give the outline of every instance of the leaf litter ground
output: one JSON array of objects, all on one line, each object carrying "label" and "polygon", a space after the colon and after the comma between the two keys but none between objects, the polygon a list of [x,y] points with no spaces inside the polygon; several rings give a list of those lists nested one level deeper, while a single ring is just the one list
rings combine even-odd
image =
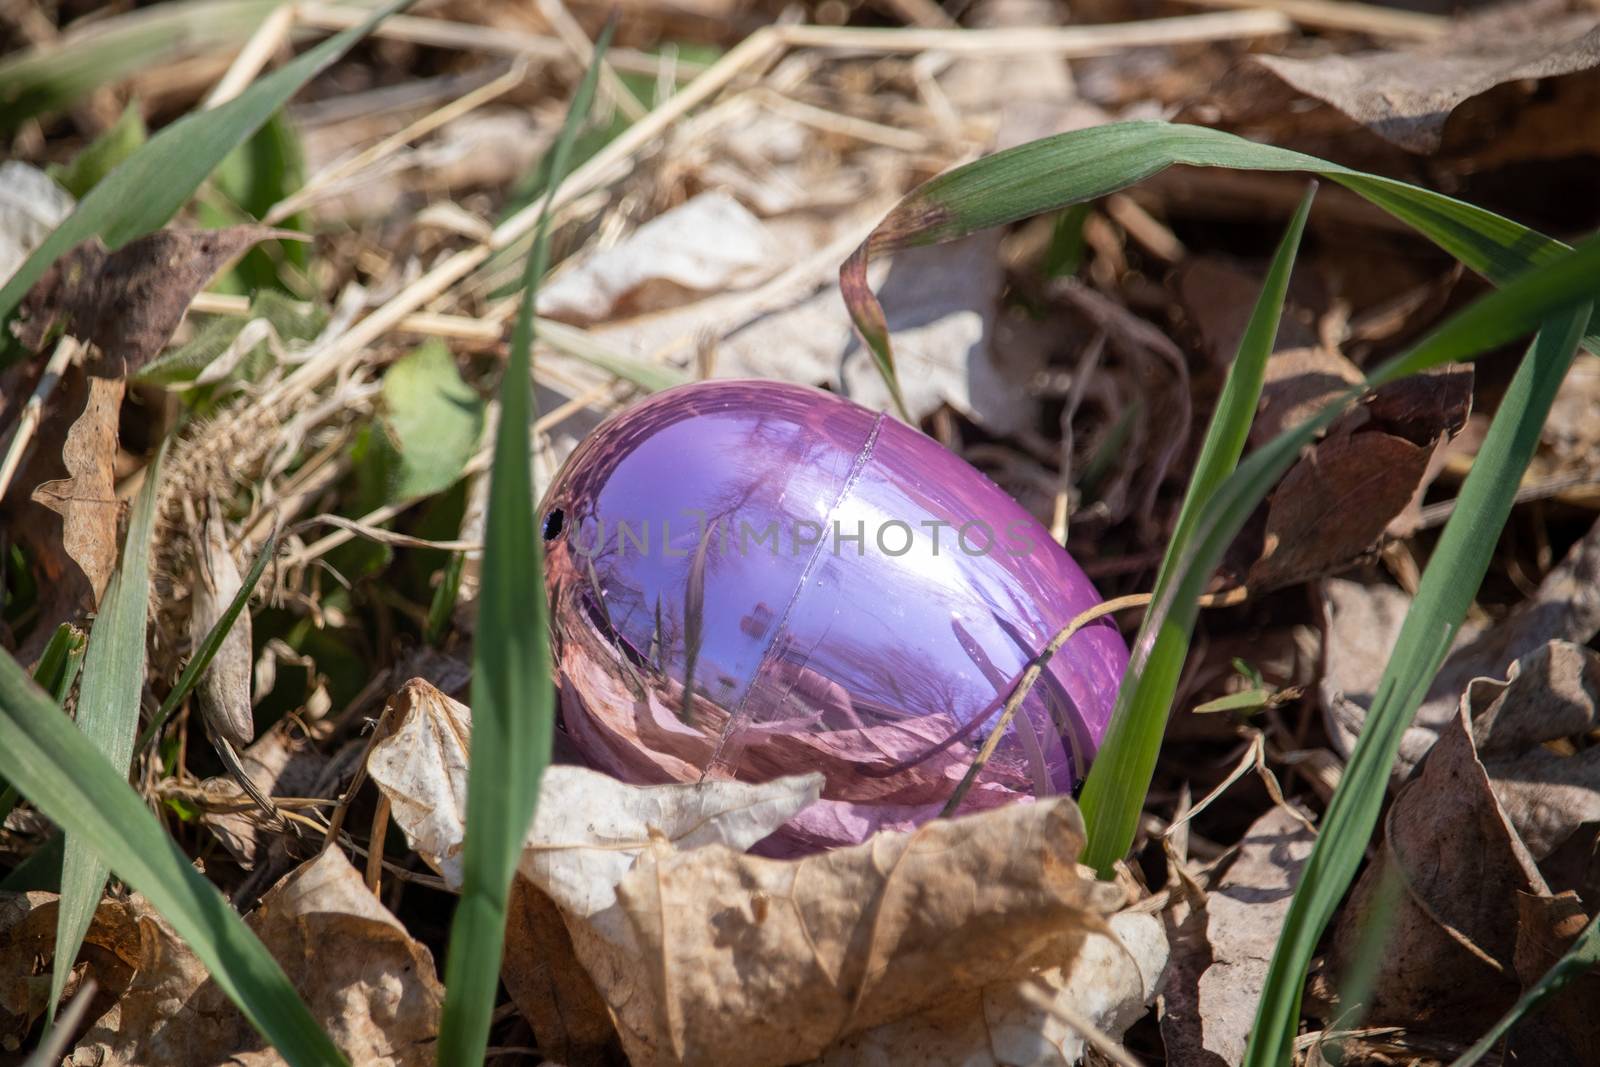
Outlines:
[{"label": "leaf litter ground", "polygon": [[[148,680],[157,704],[260,547],[283,531],[244,638],[133,766],[133,782],[267,944],[334,1042],[358,1062],[431,1061],[464,796],[468,676],[494,391],[539,167],[597,28],[586,8],[441,3],[381,30],[234,155],[171,229],[114,250],[82,245],[28,304],[29,356],[0,371],[5,468],[6,643],[30,667],[62,621],[84,625],[117,564],[123,515],[162,436],[176,430],[159,489]],[[957,861],[879,881],[884,856],[851,850],[794,864],[743,853],[809,795],[803,778],[739,796],[643,794],[553,770],[519,881],[493,1043],[528,1061],[897,1061],[1237,1063],[1310,832],[1347,758],[1423,564],[1510,376],[1509,358],[1372,393],[1305,453],[1227,553],[1218,587],[1247,586],[1249,600],[1202,616],[1136,846],[1115,884],[1075,875],[1076,809],[1064,802],[984,816],[1033,827],[939,828]],[[751,374],[828,385],[881,408],[892,399],[841,309],[836,269],[869,229],[916,183],[992,149],[1122,118],[1179,117],[1439,189],[1569,239],[1595,228],[1593,205],[1566,192],[1594,180],[1595,18],[1583,8],[1531,3],[1450,21],[1346,4],[1163,25],[1114,1],[1073,8],[1000,0],[961,12],[959,40],[944,9],[903,0],[877,12],[820,3],[793,29],[767,7],[710,3],[629,10],[578,171],[557,196],[559,267],[543,293],[535,470],[541,486],[597,420],[666,381]],[[1543,976],[1599,906],[1595,683],[1596,356],[1582,354],[1565,384],[1471,617],[1404,743],[1384,824],[1307,988],[1300,1058],[1449,1063]],[[1087,206],[874,265],[913,420],[982,468],[1063,536],[1107,596],[1149,591],[1195,452],[1204,425],[1274,245],[1302,190],[1298,177],[1180,168]],[[1483,290],[1431,247],[1340,190],[1324,190],[1310,219],[1252,440],[1261,443]],[[247,23],[118,69],[13,134],[0,263],[17,263],[63,213],[64,185],[81,196],[145,135],[209,96],[253,33],[270,61],[288,46]],[[112,881],[65,993],[95,987],[74,1041],[83,1063],[273,1058],[147,901]],[[0,829],[1,898],[0,1049],[23,1050],[41,1038],[53,931],[52,826],[22,798]],[[1590,975],[1545,1004],[1490,1054],[1524,1062],[1589,1062],[1600,1042],[1581,1004]],[[38,93],[27,49],[79,41],[67,8],[6,16],[0,94]],[[613,837],[551,823],[564,788],[616,810]],[[210,721],[239,749],[235,774],[206,738]],[[1381,913],[1391,942],[1374,966],[1365,936]],[[911,25],[896,43],[861,38],[855,26]],[[309,248],[280,241],[256,219],[311,233]],[[1220,696],[1259,692],[1233,711],[1194,713]],[[350,24],[329,8],[303,16],[319,31]],[[337,962],[359,950],[373,969],[350,975]],[[51,320],[86,348],[44,337]],[[771,984],[741,980],[753,956]],[[1047,850],[1006,847],[1032,832]]]}]

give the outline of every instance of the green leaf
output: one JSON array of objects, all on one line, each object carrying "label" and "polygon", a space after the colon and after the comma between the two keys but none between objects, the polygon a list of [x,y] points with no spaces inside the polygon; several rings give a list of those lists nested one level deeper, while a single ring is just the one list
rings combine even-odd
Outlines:
[{"label": "green leaf", "polygon": [[245,40],[281,0],[193,0],[163,4],[70,29],[60,40],[0,61],[0,131],[8,131],[35,115],[65,108],[96,88],[177,59]]},{"label": "green leaf", "polygon": [[[1587,328],[1591,312],[1587,304],[1556,319],[1538,335],[1504,396],[1428,564],[1369,709],[1360,735],[1329,805],[1278,941],[1244,1063],[1250,1067],[1274,1067],[1291,1062],[1305,974],[1322,934],[1355,875],[1385,799],[1388,778],[1403,735],[1450,648],[1487,569],[1554,398]],[[1554,285],[1569,303],[1591,294],[1600,264],[1600,239],[1591,239],[1566,258],[1587,265],[1578,285]],[[1478,309],[1493,300],[1538,284],[1552,271],[1540,269],[1474,305]],[[1374,375],[1374,381],[1399,376],[1393,371]]]},{"label": "green leaf", "polygon": [[148,135],[138,100],[133,98],[128,103],[118,121],[65,165],[55,164],[47,168],[47,173],[60,185],[76,198],[81,199],[108,174],[146,142]]},{"label": "green leaf", "polygon": [[[881,307],[866,282],[868,260],[901,248],[945,242],[988,228],[1108,195],[1179,164],[1271,171],[1304,171],[1340,183],[1411,226],[1472,269],[1501,284],[1533,265],[1552,261],[1567,246],[1484,209],[1392,179],[1366,174],[1305,154],[1255,143],[1225,132],[1200,127],[1154,122],[1126,122],[1079,130],[1035,141],[977,160],[924,183],[895,206],[841,269],[841,285],[849,312],[892,389],[896,387],[892,352]],[[1590,336],[1589,347],[1600,348],[1600,337]]]},{"label": "green leaf", "polygon": [[[1090,833],[1083,861],[1105,872],[1130,846],[1151,779],[1189,643],[1189,628],[1162,624],[1157,612],[1148,613],[1134,646],[1149,652],[1131,664],[1120,689],[1110,725],[1090,770],[1080,801]],[[1275,255],[1227,376],[1156,581],[1153,601],[1159,604],[1174,588],[1185,553],[1189,551],[1203,510],[1211,503],[1220,485],[1238,466],[1261,393],[1267,361],[1274,347],[1290,276],[1316,186],[1306,193]]]},{"label": "green leaf", "polygon": [[0,772],[16,783],[24,796],[69,835],[106,860],[119,878],[146,897],[194,951],[220,988],[290,1064],[310,1067],[344,1062],[299,998],[281,969],[226,901],[171,840],[125,779],[7,653],[0,651]]},{"label": "green leaf", "polygon": [[408,500],[440,492],[455,483],[475,453],[484,428],[484,400],[461,378],[454,359],[442,341],[431,339],[397,362],[386,373],[382,381],[381,448],[384,459],[387,498],[392,501]]},{"label": "green leaf", "polygon": [[387,15],[406,6],[409,0],[391,0],[359,25],[331,37],[249,87],[236,98],[209,111],[193,113],[164,128],[91,190],[71,215],[42,242],[0,291],[0,320],[9,318],[25,294],[65,252],[93,236],[98,236],[112,249],[163,226],[230,152],[257,131],[307,80],[324,70]]},{"label": "green leaf", "polygon": [[1474,1067],[1515,1024],[1574,979],[1600,968],[1600,915],[1596,915],[1582,930],[1571,946],[1539,981],[1527,989],[1507,1013],[1477,1042],[1453,1063],[1451,1067]]},{"label": "green leaf", "polygon": [[1206,714],[1235,711],[1252,711],[1265,707],[1275,694],[1274,690],[1266,688],[1252,688],[1219,697],[1196,706],[1192,710],[1192,714]]},{"label": "green leaf", "polygon": [[[121,775],[127,776],[138,722],[146,668],[146,621],[150,594],[149,571],[150,548],[164,449],[151,464],[133,508],[120,567],[112,577],[90,633],[76,715],[77,728]],[[50,999],[52,1017],[104,889],[108,867],[92,844],[68,832],[65,847]]]},{"label": "green leaf", "polygon": [[[65,701],[77,679],[87,645],[87,634],[68,623],[61,623],[53,634],[35,667],[33,674],[34,681],[52,695],[58,703]],[[0,778],[0,825],[14,809],[19,796],[16,788]]]},{"label": "green leaf", "polygon": [[536,806],[542,773],[549,762],[554,713],[544,592],[542,543],[536,531],[531,460],[533,313],[538,285],[549,261],[549,204],[567,169],[576,133],[590,109],[603,56],[616,27],[612,18],[597,40],[591,64],[571,103],[552,156],[549,188],[524,276],[525,285],[501,391],[485,528],[472,689],[473,739],[469,772],[462,893],[451,928],[437,1060],[442,1066],[483,1062],[499,979],[509,889]]},{"label": "green leaf", "polygon": [[[298,134],[281,109],[219,164],[209,185],[197,204],[197,218],[203,228],[218,228],[254,222],[266,216],[273,206],[302,187],[305,179],[304,155]],[[293,240],[271,242],[253,247],[209,287],[216,292],[247,294],[286,286],[292,274],[304,268],[309,259],[308,243]],[[304,216],[296,214],[275,224],[283,228],[304,230]]]}]

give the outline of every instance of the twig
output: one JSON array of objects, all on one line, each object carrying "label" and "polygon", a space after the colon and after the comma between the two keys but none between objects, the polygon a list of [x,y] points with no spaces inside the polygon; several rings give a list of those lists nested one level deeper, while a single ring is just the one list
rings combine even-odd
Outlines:
[{"label": "twig", "polygon": [[1059,480],[1051,529],[1052,538],[1064,546],[1068,543],[1071,493],[1074,484],[1073,453],[1075,445],[1075,417],[1097,368],[1107,342],[1107,331],[1102,328],[1097,333],[1079,360],[1059,422],[1063,434],[1060,449]]},{"label": "twig", "polygon": [[273,9],[247,41],[228,69],[199,106],[201,110],[210,110],[236,97],[250,85],[276,52],[288,41],[295,17],[295,3],[286,2]]},{"label": "twig", "polygon": [[38,384],[20,414],[16,429],[0,467],[0,499],[4,498],[6,491],[41,420],[43,405],[54,391],[72,360],[81,350],[80,344],[71,336],[63,336],[52,353]]},{"label": "twig", "polygon": [[[594,61],[594,47],[582,28],[568,10],[562,0],[537,0],[538,10],[581,65],[586,67]],[[600,84],[614,104],[632,122],[644,117],[648,110],[621,80],[610,60],[602,59],[600,63]]]},{"label": "twig", "polygon": [[1059,998],[1048,997],[1031,986],[1023,986],[1023,994],[1038,1008],[1060,1019],[1082,1036],[1086,1043],[1119,1067],[1141,1067],[1138,1061],[1118,1042],[1102,1031],[1085,1015],[1073,1005]]},{"label": "twig", "polygon": [[98,990],[98,985],[93,977],[86,977],[64,1011],[57,1016],[50,1031],[27,1060],[23,1067],[49,1067],[61,1061],[75,1033],[83,1021]]},{"label": "twig", "polygon": [[[497,27],[433,18],[402,15],[392,15],[372,31],[372,37],[493,55],[518,56],[553,61],[565,59],[571,55],[569,47],[555,38]],[[300,5],[300,21],[302,25],[329,30],[343,30],[359,24],[370,16],[370,11],[362,8],[310,3]],[[658,57],[630,49],[614,48],[607,51],[607,59],[617,70],[655,75],[667,65]],[[672,65],[680,75],[695,75],[705,69],[702,65],[674,60]]]},{"label": "twig", "polygon": [[[1141,593],[1111,599],[1088,609],[1075,617],[1054,636],[1041,652],[1028,663],[1007,700],[999,720],[987,738],[962,780],[941,811],[941,817],[947,818],[954,814],[1009,727],[1017,711],[1052,658],[1074,634],[1092,622],[1126,609],[1148,606],[1152,602],[1153,594]],[[1203,607],[1229,606],[1243,602],[1248,597],[1248,590],[1243,586],[1200,597],[1197,602]]]},{"label": "twig", "polygon": [[1174,820],[1163,832],[1163,836],[1169,837],[1186,825],[1190,819],[1208,807],[1234,784],[1253,770],[1261,780],[1272,801],[1287,812],[1313,834],[1317,834],[1317,828],[1301,811],[1287,802],[1276,776],[1266,764],[1264,735],[1258,730],[1252,730],[1244,754],[1227,777],[1200,801]]},{"label": "twig", "polygon": [[1196,6],[1230,9],[1241,8],[1264,9],[1282,13],[1301,25],[1371,34],[1375,36],[1419,40],[1435,40],[1451,32],[1451,20],[1445,17],[1397,10],[1351,0],[1183,0]]},{"label": "twig", "polygon": [[244,769],[236,751],[228,740],[213,731],[207,721],[206,732],[231,778],[268,818],[269,825],[274,827],[287,826],[284,817],[270,797],[265,794]]},{"label": "twig", "polygon": [[373,815],[369,837],[368,852],[365,873],[365,881],[369,890],[375,897],[379,896],[385,839],[387,835],[391,806],[389,797],[380,791]]},{"label": "twig", "polygon": [[798,101],[767,88],[761,88],[754,91],[755,98],[765,109],[823,131],[841,134],[859,140],[909,152],[925,151],[929,146],[929,138],[922,134],[843,114]]},{"label": "twig", "polygon": [[791,25],[774,28],[780,39],[789,46],[877,53],[938,51],[959,54],[1006,55],[1048,53],[1068,58],[1097,56],[1126,49],[1276,35],[1292,30],[1291,20],[1282,13],[1264,10],[1245,10],[1088,26],[979,29],[880,29]]},{"label": "twig", "polygon": [[314,175],[295,193],[273,206],[262,221],[267,225],[273,225],[293,215],[304,207],[337,191],[332,188],[336,183],[383,159],[408,143],[415,141],[459,117],[502,95],[522,82],[527,72],[526,62],[517,62],[509,71],[437,109],[357,154]]}]

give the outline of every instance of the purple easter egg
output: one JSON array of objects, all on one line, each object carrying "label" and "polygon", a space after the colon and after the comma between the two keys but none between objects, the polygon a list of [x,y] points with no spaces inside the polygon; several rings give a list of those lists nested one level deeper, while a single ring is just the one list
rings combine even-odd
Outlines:
[{"label": "purple easter egg", "polygon": [[[1078,566],[1037,521],[980,472],[918,431],[833,394],[767,381],[717,381],[668,389],[608,420],[577,448],[545,496],[541,518],[563,727],[576,751],[593,766],[637,785],[725,778],[754,781],[817,770],[825,774],[823,797],[768,840],[768,851],[797,852],[859,842],[880,828],[907,829],[939,813],[1000,718],[1002,705],[1025,666],[1067,622],[1102,599]],[[1071,791],[1082,779],[1107,726],[1129,652],[1114,624],[1102,619],[1070,637],[1036,684],[962,803],[962,812]]]}]

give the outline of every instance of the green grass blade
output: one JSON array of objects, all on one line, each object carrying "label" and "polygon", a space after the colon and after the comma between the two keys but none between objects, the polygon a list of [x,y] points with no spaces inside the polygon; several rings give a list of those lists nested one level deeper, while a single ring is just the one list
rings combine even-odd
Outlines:
[{"label": "green grass blade", "polygon": [[[150,546],[164,450],[151,463],[132,511],[120,566],[111,580],[89,636],[77,708],[76,727],[122,776],[128,775],[145,678]],[[108,872],[106,861],[88,843],[69,833],[66,838],[49,1009],[52,1016],[102,895]]]},{"label": "green grass blade", "polygon": [[1558,992],[1572,980],[1592,970],[1600,969],[1600,914],[1588,923],[1568,950],[1535,985],[1526,990],[1513,1007],[1477,1042],[1453,1063],[1451,1067],[1474,1067],[1514,1025],[1546,999]]},{"label": "green grass blade", "polygon": [[130,785],[9,655],[0,651],[0,772],[17,784],[24,797],[68,834],[108,861],[119,878],[145,896],[195,952],[221,990],[237,1004],[247,1019],[296,1067],[342,1063],[341,1056],[314,1020],[275,961],[224,899],[171,840]]},{"label": "green grass blade", "polygon": [[[1126,122],[1079,130],[1035,141],[975,161],[924,183],[895,206],[841,269],[841,286],[848,310],[892,391],[899,390],[883,310],[867,285],[866,270],[869,259],[899,249],[954,240],[977,231],[1077,204],[1119,191],[1175,165],[1213,166],[1234,169],[1310,172],[1343,185],[1399,219],[1496,284],[1502,284],[1535,265],[1550,262],[1567,248],[1561,243],[1484,209],[1403,182],[1355,171],[1309,155],[1257,143],[1214,129],[1156,122]],[[1600,336],[1590,335],[1586,344],[1600,351]]]},{"label": "green grass blade", "polygon": [[410,0],[391,0],[358,26],[334,35],[249,87],[236,98],[212,110],[190,114],[161,130],[91,190],[70,216],[39,245],[0,291],[0,321],[9,317],[29,290],[59,257],[83,241],[98,235],[112,248],[165,225],[229,153],[258,130],[304,83],[331,64],[387,15],[405,6]]},{"label": "green grass blade", "polygon": [[[1080,800],[1090,835],[1083,862],[1105,871],[1124,854],[1133,838],[1163,738],[1168,714],[1188,648],[1188,630],[1158,625],[1152,612],[1135,646],[1154,645],[1139,674],[1130,672],[1121,688],[1108,732],[1093,763]],[[1267,362],[1275,343],[1290,276],[1315,192],[1315,185],[1302,200],[1274,256],[1222,390],[1156,582],[1155,598],[1158,602],[1169,587],[1201,513],[1221,483],[1234,471],[1242,455],[1260,396]]]},{"label": "green grass blade", "polygon": [[[1499,407],[1423,576],[1369,710],[1358,741],[1328,807],[1278,941],[1244,1063],[1249,1067],[1274,1067],[1291,1062],[1304,978],[1319,940],[1357,870],[1385,799],[1388,778],[1402,737],[1446,655],[1487,569],[1556,393],[1589,322],[1588,305],[1553,322],[1535,340]],[[1600,246],[1591,239],[1571,259]]]},{"label": "green grass blade", "polygon": [[[1111,730],[1136,731],[1147,745],[1159,743],[1168,707],[1132,703],[1141,688],[1166,681],[1144,682],[1143,676],[1152,670],[1173,673],[1172,656],[1181,660],[1197,614],[1197,600],[1224,552],[1256,506],[1309,443],[1368,387],[1445,363],[1466,360],[1536,329],[1539,322],[1586,300],[1600,277],[1600,238],[1592,239],[1550,263],[1532,270],[1455,315],[1411,348],[1376,369],[1363,384],[1352,387],[1313,417],[1254,450],[1215,491],[1190,528],[1178,562],[1158,592],[1134,646]],[[1103,778],[1092,799],[1087,782],[1083,801],[1089,838],[1084,861],[1104,871],[1131,846],[1133,831],[1124,816],[1129,807],[1142,806],[1148,778],[1133,778],[1152,756],[1135,744],[1106,744],[1096,758],[1089,779]],[[1123,714],[1144,716],[1139,723],[1119,726],[1114,721]],[[1517,482],[1514,477],[1506,491],[1514,494]],[[1118,788],[1126,775],[1134,785]]]},{"label": "green grass blade", "polygon": [[245,609],[267,566],[275,556],[278,536],[275,531],[260,551],[235,596],[221,616],[196,649],[170,692],[134,746],[134,752],[143,751],[156,737],[166,722],[187,697],[215,656],[240,615]]},{"label": "green grass blade", "polygon": [[33,675],[35,681],[59,703],[64,701],[76,680],[87,646],[87,634],[69,623],[62,623],[58,627],[36,665]]},{"label": "green grass blade", "polygon": [[536,531],[531,464],[531,377],[535,298],[549,259],[548,221],[550,198],[565,176],[574,138],[590,109],[603,55],[614,30],[614,21],[600,34],[590,66],[573,99],[553,153],[545,208],[525,270],[525,285],[503,382],[486,517],[472,688],[473,740],[470,762],[461,897],[451,926],[437,1062],[445,1066],[483,1062],[499,979],[509,890],[536,805],[541,778],[549,759],[554,714],[543,580],[542,542]]},{"label": "green grass blade", "polygon": [[46,171],[54,180],[79,200],[147,140],[148,135],[138,99],[130,99],[116,123],[83,149],[68,163],[51,165]]},{"label": "green grass blade", "polygon": [[657,392],[691,381],[690,375],[676,368],[633,358],[618,353],[583,330],[552,320],[538,319],[536,328],[543,342],[563,353],[651,392]]},{"label": "green grass blade", "polygon": [[[87,642],[86,634],[69,623],[61,623],[34,667],[34,681],[51,694],[58,703],[64,702],[76,680],[82,664]],[[0,825],[14,809],[19,797],[16,787],[0,779]]]},{"label": "green grass blade", "polygon": [[61,39],[0,61],[0,131],[9,131],[35,115],[67,107],[95,88],[181,57],[244,41],[281,0],[191,0],[157,5],[68,30]]}]

